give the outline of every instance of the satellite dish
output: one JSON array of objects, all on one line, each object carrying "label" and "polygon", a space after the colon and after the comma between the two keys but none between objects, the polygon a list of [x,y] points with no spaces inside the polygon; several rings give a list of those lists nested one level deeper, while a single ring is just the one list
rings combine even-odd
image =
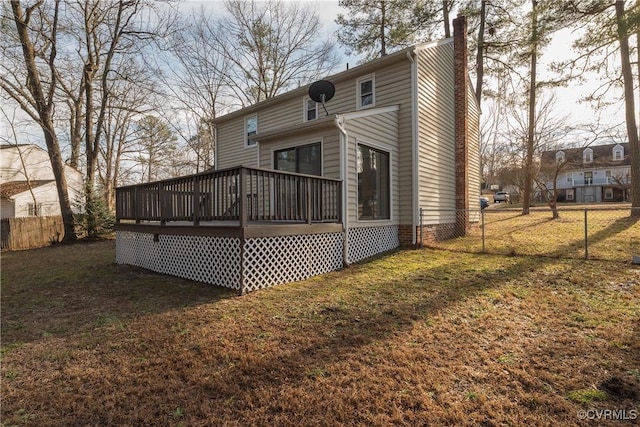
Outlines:
[{"label": "satellite dish", "polygon": [[322,104],[325,111],[328,116],[328,112],[326,108],[325,103],[332,99],[335,93],[335,86],[330,81],[324,80],[320,80],[311,84],[309,88],[309,97],[314,101]]}]

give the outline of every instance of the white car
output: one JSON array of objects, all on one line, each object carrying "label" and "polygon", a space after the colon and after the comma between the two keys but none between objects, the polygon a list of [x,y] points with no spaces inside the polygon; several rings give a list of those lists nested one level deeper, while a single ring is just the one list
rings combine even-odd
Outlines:
[{"label": "white car", "polygon": [[496,192],[494,195],[494,203],[505,202],[510,202],[510,197],[509,193],[505,192]]}]

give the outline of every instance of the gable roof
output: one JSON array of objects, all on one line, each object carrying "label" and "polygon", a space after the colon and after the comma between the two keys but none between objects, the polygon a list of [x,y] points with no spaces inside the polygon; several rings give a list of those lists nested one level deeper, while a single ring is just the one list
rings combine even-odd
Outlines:
[{"label": "gable roof", "polygon": [[[594,168],[612,166],[625,166],[630,165],[629,147],[629,143],[614,143],[608,144],[575,148],[568,148],[546,151],[542,152],[541,157],[542,162],[547,163],[555,163],[556,155],[560,151],[564,152],[567,163],[567,169],[584,168]],[[619,145],[624,149],[624,155],[622,160],[613,160],[612,154],[613,148]],[[583,152],[587,149],[591,149],[593,153],[593,162],[583,164]]]},{"label": "gable roof", "polygon": [[[416,44],[396,52],[383,56],[346,70],[323,78],[322,79],[336,83],[369,73],[383,66],[387,66],[403,60],[409,55],[417,51],[446,44],[453,44],[453,37],[440,40],[427,42]],[[249,106],[231,112],[221,116],[213,120],[213,124],[218,124],[242,115],[247,115],[252,113],[257,110],[269,105],[276,104],[288,99],[303,96],[308,93],[310,83],[305,85]]]},{"label": "gable roof", "polygon": [[[0,194],[1,198],[6,199],[10,198],[15,195],[29,190],[29,183],[26,181],[13,181],[0,184]],[[51,180],[35,180],[30,182],[31,188],[35,188],[55,181]]]}]

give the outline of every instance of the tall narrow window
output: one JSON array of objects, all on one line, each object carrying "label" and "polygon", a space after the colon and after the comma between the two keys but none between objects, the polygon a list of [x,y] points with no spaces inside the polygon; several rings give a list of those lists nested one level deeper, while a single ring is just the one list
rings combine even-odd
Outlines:
[{"label": "tall narrow window", "polygon": [[256,141],[251,139],[254,135],[258,134],[257,133],[257,126],[258,124],[257,119],[257,115],[248,116],[245,120],[245,124],[246,144],[248,146],[252,146],[256,144]]},{"label": "tall narrow window", "polygon": [[590,148],[588,148],[583,151],[583,162],[585,163],[589,163],[593,162],[593,150]]},{"label": "tall narrow window", "polygon": [[561,164],[565,162],[565,153],[562,151],[558,151],[555,156],[557,165],[558,164]]},{"label": "tall narrow window", "polygon": [[274,165],[276,170],[301,173],[320,176],[321,174],[321,143],[312,144],[276,151],[274,154]]},{"label": "tall narrow window", "polygon": [[314,101],[306,97],[305,102],[305,121],[309,121],[316,120],[318,117],[318,104]]},{"label": "tall narrow window", "polygon": [[369,76],[358,80],[357,84],[358,108],[365,108],[370,107],[375,105],[375,82],[373,76]]},{"label": "tall narrow window", "polygon": [[593,183],[593,172],[589,171],[590,172],[584,172],[584,184],[587,185],[592,185]]},{"label": "tall narrow window", "polygon": [[390,219],[390,187],[389,164],[389,154],[385,152],[359,144],[357,154],[358,190],[358,219],[363,220],[379,220]]}]

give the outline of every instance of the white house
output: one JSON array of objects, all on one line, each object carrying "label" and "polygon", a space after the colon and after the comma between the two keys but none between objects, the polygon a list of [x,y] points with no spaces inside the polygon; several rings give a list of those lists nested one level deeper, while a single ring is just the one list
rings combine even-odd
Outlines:
[{"label": "white house", "polygon": [[[621,202],[630,200],[630,168],[629,143],[613,143],[603,145],[547,151],[542,153],[541,162],[553,165],[558,165],[559,171],[556,182],[559,201],[566,202],[591,203]],[[553,189],[553,182],[548,182],[546,188]]]},{"label": "white house", "polygon": [[[31,216],[55,216],[61,214],[57,190],[51,165],[47,151],[34,144],[26,144],[22,145],[0,145],[0,213],[2,218],[24,217]],[[81,173],[75,169],[65,165],[65,174],[67,181],[70,202],[80,202],[83,194],[83,178]]]}]

